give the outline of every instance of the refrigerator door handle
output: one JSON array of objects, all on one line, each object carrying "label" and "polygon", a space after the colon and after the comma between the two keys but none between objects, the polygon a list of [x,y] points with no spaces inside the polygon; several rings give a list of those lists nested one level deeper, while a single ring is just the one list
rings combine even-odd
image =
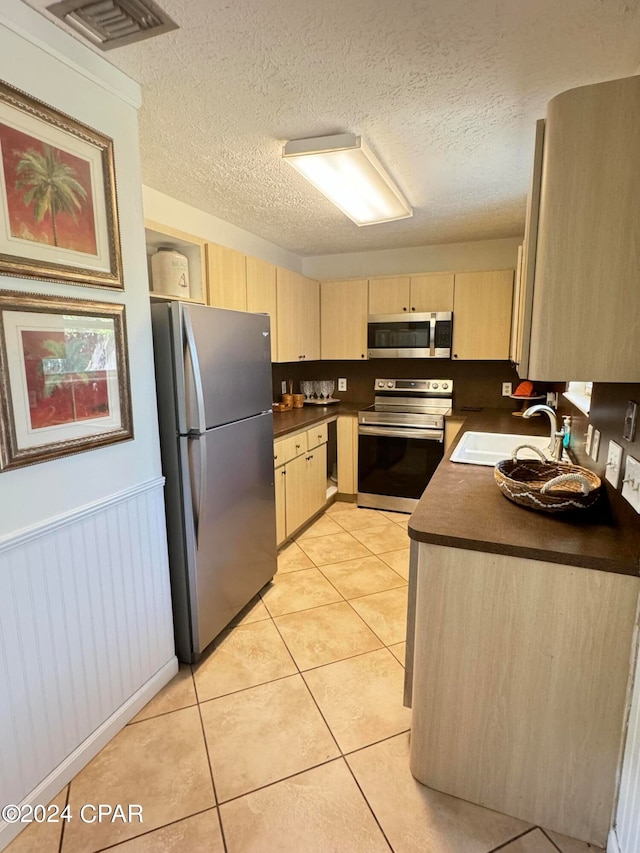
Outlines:
[{"label": "refrigerator door handle", "polygon": [[188,311],[183,311],[183,318],[185,334],[191,362],[196,398],[198,422],[198,432],[203,434],[206,430],[206,421],[205,414],[204,397],[201,373],[193,328]]},{"label": "refrigerator door handle", "polygon": [[202,509],[205,505],[206,499],[207,463],[207,440],[198,441],[200,463],[198,501],[198,506],[193,508],[196,543],[197,548],[199,545],[200,521]]}]

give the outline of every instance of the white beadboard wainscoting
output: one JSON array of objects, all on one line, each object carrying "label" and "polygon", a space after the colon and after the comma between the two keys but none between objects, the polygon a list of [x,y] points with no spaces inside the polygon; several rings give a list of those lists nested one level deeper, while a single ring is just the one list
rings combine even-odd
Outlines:
[{"label": "white beadboard wainscoting", "polygon": [[[156,479],[0,541],[0,804],[47,803],[177,671],[173,636],[162,479]],[[0,823],[0,851],[17,834],[16,826]]]},{"label": "white beadboard wainscoting", "polygon": [[608,853],[638,853],[640,849],[640,654],[636,661],[632,703],[630,710],[619,792],[617,811],[613,829],[610,834],[607,849]]}]

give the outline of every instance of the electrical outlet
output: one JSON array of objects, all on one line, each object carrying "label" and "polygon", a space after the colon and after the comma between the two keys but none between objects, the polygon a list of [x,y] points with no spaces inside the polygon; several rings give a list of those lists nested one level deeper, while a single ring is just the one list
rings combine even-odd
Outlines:
[{"label": "electrical outlet", "polygon": [[503,382],[502,385],[502,396],[506,396],[507,397],[512,395],[512,383],[510,382]]},{"label": "electrical outlet", "polygon": [[593,425],[588,423],[587,432],[585,438],[585,451],[587,455],[590,455],[593,436]]},{"label": "electrical outlet", "polygon": [[615,442],[610,441],[609,444],[608,454],[605,471],[605,477],[616,489],[618,488],[622,464],[623,448]]},{"label": "electrical outlet", "polygon": [[345,378],[338,378],[338,391],[341,392],[346,392],[347,390],[347,379]]},{"label": "electrical outlet", "polygon": [[557,408],[558,402],[558,396],[557,392],[546,392],[546,404],[553,408]]},{"label": "electrical outlet", "polygon": [[597,461],[599,452],[600,440],[601,434],[599,430],[595,429],[593,433],[592,445],[591,452],[591,457],[593,461]]},{"label": "electrical outlet", "polygon": [[637,513],[640,513],[640,462],[633,457],[627,455],[625,470],[625,475],[623,480],[622,495],[631,505]]},{"label": "electrical outlet", "polygon": [[287,392],[287,384],[286,380],[282,380],[281,383],[281,392],[282,394],[286,394]]}]

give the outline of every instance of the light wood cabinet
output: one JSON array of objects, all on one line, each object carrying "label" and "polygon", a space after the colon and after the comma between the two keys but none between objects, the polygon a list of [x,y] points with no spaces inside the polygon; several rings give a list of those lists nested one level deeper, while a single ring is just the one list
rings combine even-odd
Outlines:
[{"label": "light wood cabinet", "polygon": [[445,312],[453,310],[454,296],[454,273],[437,273],[412,276],[410,278],[410,311],[418,313],[429,312]]},{"label": "light wood cabinet", "polygon": [[414,777],[431,788],[596,845],[605,847],[614,803],[637,640],[634,635],[640,580],[635,577],[518,557],[418,543],[413,670],[407,673],[413,684],[410,765]]},{"label": "light wood cabinet", "polygon": [[396,276],[396,277],[369,279],[369,314],[395,314],[410,310],[410,276]]},{"label": "light wood cabinet", "polygon": [[321,320],[321,358],[328,360],[366,359],[367,349],[368,283],[365,278],[358,280],[332,281],[321,282],[320,288]]},{"label": "light wood cabinet", "polygon": [[308,503],[307,507],[308,517],[310,517],[321,510],[324,506],[326,502],[327,484],[327,445],[324,443],[317,446],[304,457],[308,467],[307,475],[308,491]]},{"label": "light wood cabinet", "polygon": [[535,271],[535,260],[537,241],[544,143],[545,121],[540,119],[536,125],[536,132],[534,150],[534,159],[530,189],[527,204],[524,239],[520,256],[520,274],[516,279],[514,305],[515,327],[515,340],[511,342],[512,360],[516,366],[519,374],[523,378],[528,378],[531,336],[531,320],[532,314]]},{"label": "light wood cabinet", "polygon": [[444,430],[444,453],[446,454],[459,432],[464,422],[464,418],[450,417],[445,417]]},{"label": "light wood cabinet", "polygon": [[206,258],[209,304],[218,307],[243,311],[247,311],[247,295],[246,262],[245,255],[235,250],[208,242],[206,246]]},{"label": "light wood cabinet", "polygon": [[306,446],[309,451],[322,444],[326,444],[328,440],[328,425],[324,423],[316,426],[306,431]]},{"label": "light wood cabinet", "polygon": [[276,283],[276,267],[269,263],[253,257],[246,256],[246,289],[247,311],[254,313],[267,313],[270,318],[271,352],[273,362],[277,362],[277,306]]},{"label": "light wood cabinet", "polygon": [[277,467],[274,473],[275,485],[276,530],[276,536],[277,544],[280,545],[286,538],[286,466]]},{"label": "light wood cabinet", "polygon": [[302,526],[309,517],[311,513],[309,466],[305,453],[291,461],[285,466],[286,474],[286,493],[285,497],[286,531],[288,536]]},{"label": "light wood cabinet", "polygon": [[337,421],[337,462],[338,494],[353,495],[357,494],[357,462],[358,440],[358,420],[356,416],[340,415]]},{"label": "light wood cabinet", "polygon": [[327,424],[321,424],[316,427],[284,438],[274,442],[276,525],[277,542],[279,546],[325,506],[327,491],[327,441],[328,435]]},{"label": "light wood cabinet", "polygon": [[512,314],[513,284],[513,270],[460,273],[455,275],[453,331],[453,358],[461,360],[508,360],[510,351],[510,338]]},{"label": "light wood cabinet", "polygon": [[277,311],[277,353],[279,362],[288,362],[306,360],[318,360],[320,356],[320,299],[319,282],[305,277],[297,273],[278,267],[276,275]]},{"label": "light wood cabinet", "polygon": [[399,276],[369,280],[369,314],[399,314],[405,312],[436,312],[453,310],[454,288],[454,275],[450,273],[426,273],[421,275]]},{"label": "light wood cabinet", "polygon": [[638,355],[638,330],[640,323],[639,257],[640,235],[640,75],[575,89],[558,95],[549,103],[544,134],[544,149],[535,261],[529,366],[520,374],[536,381],[574,380],[634,383],[640,381],[640,359]]}]

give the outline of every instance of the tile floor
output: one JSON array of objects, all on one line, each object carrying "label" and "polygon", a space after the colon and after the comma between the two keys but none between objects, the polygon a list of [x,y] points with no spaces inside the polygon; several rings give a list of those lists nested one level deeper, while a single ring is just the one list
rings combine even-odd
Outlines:
[{"label": "tile floor", "polygon": [[407,516],[336,503],[280,553],[275,580],[245,609],[197,667],[182,666],[179,673],[53,801],[61,805],[68,802],[74,815],[83,803],[141,803],[144,824],[50,824],[30,826],[8,849],[12,853],[87,853],[108,849],[124,853],[371,853],[390,850],[402,853],[584,853],[595,848],[420,786],[408,769],[410,713],[402,704],[408,564]]}]

